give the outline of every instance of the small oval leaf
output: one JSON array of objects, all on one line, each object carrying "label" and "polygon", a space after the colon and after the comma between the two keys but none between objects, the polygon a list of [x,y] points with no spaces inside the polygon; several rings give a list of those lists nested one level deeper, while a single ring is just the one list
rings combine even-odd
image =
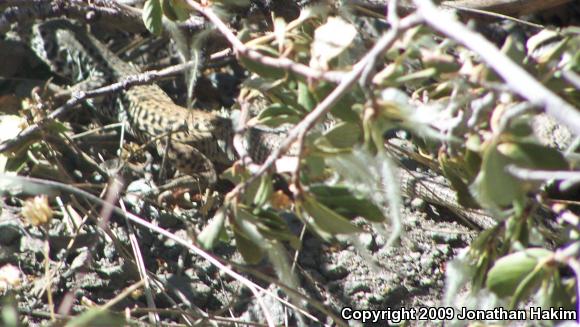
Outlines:
[{"label": "small oval leaf", "polygon": [[224,208],[220,208],[216,213],[214,217],[206,227],[199,234],[197,238],[197,242],[206,250],[212,249],[217,242],[224,228],[225,216]]},{"label": "small oval leaf", "polygon": [[[272,79],[280,79],[286,76],[286,71],[283,69],[265,65],[261,63],[241,55],[240,59],[240,63],[247,69],[252,72],[257,74],[262,77]],[[278,58],[279,54],[274,49],[262,47],[254,50],[259,52],[264,55],[269,56],[274,58]]]},{"label": "small oval leaf", "polygon": [[314,225],[319,229],[330,234],[347,234],[360,232],[360,229],[350,223],[348,219],[325,206],[317,201],[314,197],[305,194],[302,204],[305,210],[312,219],[312,220],[307,223]]},{"label": "small oval leaf", "polygon": [[271,194],[273,193],[272,180],[270,175],[265,174],[260,177],[259,186],[256,192],[253,202],[257,207],[264,205],[270,198]]},{"label": "small oval leaf", "polygon": [[323,151],[332,152],[339,150],[349,149],[361,141],[362,135],[362,130],[357,124],[349,123],[339,123],[333,127],[322,136],[315,141],[315,145]]},{"label": "small oval leaf", "polygon": [[359,216],[374,222],[381,222],[385,220],[385,217],[380,209],[373,203],[369,200],[363,197],[357,196],[353,193],[345,186],[336,186],[316,185],[310,187],[310,191],[314,194],[317,200],[324,205],[342,215],[351,219]]},{"label": "small oval leaf", "polygon": [[264,258],[264,253],[261,248],[257,246],[251,241],[247,238],[238,232],[234,231],[234,239],[235,237],[237,247],[241,254],[245,262],[252,264],[257,264]]},{"label": "small oval leaf", "polygon": [[160,35],[162,31],[162,8],[160,0],[147,0],[144,5],[142,13],[144,23],[147,29],[152,33],[156,35]]},{"label": "small oval leaf", "polygon": [[488,288],[500,297],[512,296],[521,283],[525,280],[528,275],[535,270],[539,262],[553,254],[551,251],[541,248],[532,248],[505,256],[496,261],[494,265],[490,270],[487,277],[486,284]]}]

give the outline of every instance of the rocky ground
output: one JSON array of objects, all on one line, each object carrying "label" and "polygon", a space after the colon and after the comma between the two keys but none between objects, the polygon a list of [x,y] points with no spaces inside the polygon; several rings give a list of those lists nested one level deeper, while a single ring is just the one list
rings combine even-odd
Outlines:
[{"label": "rocky ground", "polygon": [[[202,312],[231,319],[264,322],[263,313],[251,293],[236,280],[230,277],[205,260],[190,253],[175,242],[141,227],[129,228],[122,218],[112,217],[108,228],[101,230],[89,221],[77,232],[71,229],[74,224],[70,217],[55,217],[47,230],[24,225],[13,199],[4,198],[0,230],[0,265],[11,264],[20,269],[22,281],[16,297],[21,318],[26,325],[40,324],[48,318],[44,252],[46,239],[50,247],[51,293],[58,312],[76,314],[85,311],[87,303],[103,304],[115,297],[123,290],[139,280],[139,274],[131,254],[130,229],[134,233],[145,265],[154,284],[155,304],[164,322],[180,320],[171,309],[181,309],[195,316]],[[449,214],[437,214],[437,209],[415,198],[404,210],[404,233],[396,245],[390,247],[385,244],[392,229],[365,227],[368,232],[361,234],[355,242],[344,240],[331,244],[325,243],[308,233],[304,235],[303,245],[298,254],[296,274],[300,281],[300,292],[306,297],[318,301],[337,316],[343,308],[372,309],[434,307],[439,306],[443,297],[446,263],[473,239],[473,232],[449,219]],[[137,213],[178,236],[187,238],[192,226],[202,226],[207,222],[193,209],[178,214],[160,211],[152,206],[144,206]],[[275,300],[267,299],[268,308],[276,321],[281,324],[289,319],[295,323],[296,316]],[[144,292],[137,292],[115,304],[112,308],[120,311],[124,308],[147,308]],[[232,244],[221,243],[213,254],[231,262],[244,263]],[[285,297],[275,286],[246,272],[248,277],[273,292]],[[275,274],[269,263],[265,262],[257,267],[248,267],[275,278]],[[312,312],[323,322],[332,323],[329,316],[312,308]],[[293,250],[288,250],[288,259],[292,259]],[[300,227],[296,225],[296,232],[300,233]]]}]

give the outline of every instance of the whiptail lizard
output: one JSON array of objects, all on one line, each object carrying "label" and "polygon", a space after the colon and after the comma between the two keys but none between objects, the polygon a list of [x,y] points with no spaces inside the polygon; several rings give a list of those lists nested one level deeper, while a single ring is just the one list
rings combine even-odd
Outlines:
[{"label": "whiptail lizard", "polygon": [[[174,104],[168,95],[156,85],[133,86],[124,92],[126,117],[130,126],[130,131],[141,141],[145,142],[166,132],[172,140],[166,143],[164,136],[155,142],[158,152],[165,153],[168,159],[175,164],[178,170],[185,174],[203,176],[210,183],[216,182],[217,177],[215,167],[229,167],[235,159],[232,143],[234,134],[231,120],[216,113],[188,109]],[[106,76],[115,80],[139,73],[138,69],[123,61],[94,37],[67,21],[59,20],[42,23],[34,27],[45,43],[35,50],[43,52],[45,57],[53,57],[60,51],[67,51],[81,58],[87,64],[92,65],[91,69],[101,72],[92,74],[98,77]],[[402,192],[405,196],[421,198],[428,202],[445,207],[483,228],[491,227],[493,219],[480,210],[467,209],[458,204],[454,190],[445,183],[438,182],[428,175],[401,170],[399,176]]]},{"label": "whiptail lizard", "polygon": [[[175,104],[167,94],[156,85],[134,86],[123,92],[125,111],[116,115],[121,116],[126,115],[130,132],[142,142],[147,142],[165,133],[171,138],[171,142],[166,142],[166,138],[162,137],[155,141],[158,152],[165,153],[167,157],[182,173],[204,177],[210,184],[218,180],[214,165],[227,167],[235,159],[229,142],[224,141],[233,138],[233,131],[231,120],[212,113],[199,110],[189,110]],[[138,69],[123,61],[94,37],[69,22],[62,20],[54,20],[41,24],[35,25],[36,41],[45,43],[36,45],[36,51],[43,50],[49,62],[56,62],[53,57],[64,51],[74,55],[76,60],[90,66],[91,79],[107,78],[106,82],[122,79],[126,76],[138,74]],[[86,84],[83,88],[98,83],[94,81]]]}]

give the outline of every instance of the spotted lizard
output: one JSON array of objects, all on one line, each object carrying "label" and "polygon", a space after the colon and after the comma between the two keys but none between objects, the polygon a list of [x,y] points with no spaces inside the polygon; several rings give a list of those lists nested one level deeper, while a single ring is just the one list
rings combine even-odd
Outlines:
[{"label": "spotted lizard", "polygon": [[[124,90],[125,110],[119,116],[125,115],[128,122],[130,132],[143,143],[167,133],[171,142],[166,142],[164,137],[160,137],[155,143],[158,152],[165,154],[181,173],[204,177],[210,185],[217,180],[216,167],[229,167],[236,158],[232,144],[234,129],[232,120],[216,113],[186,108],[176,105],[164,91],[156,85],[140,85]],[[138,74],[139,70],[130,64],[123,61],[97,39],[70,22],[62,20],[55,20],[36,25],[34,30],[40,37],[38,42],[45,43],[33,45],[43,58],[58,56],[58,52],[63,52],[93,67],[95,71],[89,79],[103,79],[107,80],[94,83],[87,83],[82,87],[107,82],[116,81],[130,75]],[[445,207],[480,228],[488,228],[494,224],[494,220],[483,211],[465,208],[457,202],[455,192],[447,183],[437,181],[427,174],[413,173],[401,169],[399,175],[402,195],[413,198],[421,198],[428,202]],[[54,58],[50,58],[50,65],[54,65]],[[56,71],[63,67],[51,67]]]}]

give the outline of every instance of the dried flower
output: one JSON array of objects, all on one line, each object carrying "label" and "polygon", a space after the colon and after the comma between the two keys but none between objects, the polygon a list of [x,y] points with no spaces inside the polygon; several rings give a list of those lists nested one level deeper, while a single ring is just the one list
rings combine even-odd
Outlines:
[{"label": "dried flower", "polygon": [[272,194],[271,199],[272,206],[276,209],[280,210],[289,208],[291,206],[292,202],[290,198],[283,192],[279,190]]},{"label": "dried flower", "polygon": [[41,196],[37,196],[33,199],[30,199],[26,201],[21,211],[22,215],[26,220],[30,224],[36,226],[49,223],[53,216],[53,212],[51,208],[48,203],[48,199],[46,195],[42,195]]}]

